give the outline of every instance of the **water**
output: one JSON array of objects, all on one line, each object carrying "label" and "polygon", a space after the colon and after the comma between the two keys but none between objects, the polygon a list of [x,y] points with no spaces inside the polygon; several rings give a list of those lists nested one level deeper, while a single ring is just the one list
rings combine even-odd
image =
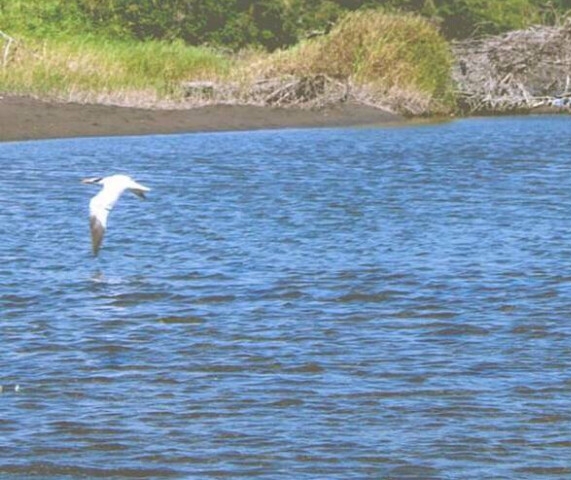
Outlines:
[{"label": "water", "polygon": [[[571,124],[566,116],[466,120],[437,125],[390,128],[300,130],[0,143],[0,386],[0,477],[5,478],[95,478],[498,479],[570,478],[571,465]],[[86,205],[98,189],[79,184],[81,177],[126,172],[153,189],[146,203],[126,194],[111,215],[108,233],[98,260],[91,257]]]}]

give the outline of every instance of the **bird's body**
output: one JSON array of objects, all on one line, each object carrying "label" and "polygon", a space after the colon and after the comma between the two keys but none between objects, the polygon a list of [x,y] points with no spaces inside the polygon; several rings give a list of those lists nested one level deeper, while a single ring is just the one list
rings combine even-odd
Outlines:
[{"label": "bird's body", "polygon": [[98,177],[82,180],[82,183],[100,185],[103,187],[98,194],[92,198],[89,205],[90,219],[90,225],[93,253],[96,257],[98,253],[107,227],[107,219],[110,212],[124,191],[128,190],[140,197],[144,199],[146,194],[150,189],[136,182],[130,176],[118,174],[106,177]]}]

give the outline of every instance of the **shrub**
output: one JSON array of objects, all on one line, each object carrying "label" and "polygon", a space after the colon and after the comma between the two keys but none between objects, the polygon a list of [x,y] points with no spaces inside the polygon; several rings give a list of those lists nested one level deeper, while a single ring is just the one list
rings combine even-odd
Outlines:
[{"label": "shrub", "polygon": [[306,76],[322,74],[363,87],[380,94],[398,91],[432,104],[434,109],[448,108],[452,99],[450,79],[451,56],[447,43],[440,35],[435,27],[420,16],[388,13],[377,10],[365,10],[350,13],[327,35],[304,42],[286,51],[276,53],[270,57],[266,74]]}]

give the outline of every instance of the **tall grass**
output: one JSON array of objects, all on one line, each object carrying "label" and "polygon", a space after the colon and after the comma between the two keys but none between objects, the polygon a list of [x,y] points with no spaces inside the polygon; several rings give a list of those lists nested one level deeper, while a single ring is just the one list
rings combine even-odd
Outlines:
[{"label": "tall grass", "polygon": [[0,69],[0,91],[56,98],[63,100],[150,105],[166,99],[177,99],[180,94],[180,83],[194,79],[225,79],[231,71],[232,59],[208,48],[187,46],[180,42],[169,43],[156,41],[143,42],[129,41],[115,41],[93,37],[68,37],[51,40],[40,40],[32,38],[20,40],[13,50],[6,66]]},{"label": "tall grass", "polygon": [[410,14],[398,14],[367,10],[350,13],[327,35],[304,42],[290,49],[271,55],[263,66],[267,73],[277,74],[306,75],[322,74],[345,81],[349,81],[356,87],[369,94],[373,98],[386,97],[386,102],[395,104],[396,109],[402,109],[396,104],[409,103],[410,110],[447,110],[452,105],[452,89],[450,74],[452,58],[448,44],[433,25],[419,16]]},{"label": "tall grass", "polygon": [[450,71],[451,57],[447,43],[429,22],[416,15],[387,13],[373,10],[350,13],[327,35],[305,41],[287,50],[274,53],[253,52],[230,55],[204,47],[191,47],[181,42],[117,40],[91,35],[65,35],[40,39],[27,32],[12,51],[6,66],[0,69],[0,91],[55,98],[68,101],[93,102],[146,106],[153,106],[183,100],[182,83],[194,80],[210,80],[224,86],[222,95],[213,95],[208,101],[263,103],[265,97],[253,94],[257,80],[284,76],[311,77],[321,74],[348,84],[359,99],[400,112],[416,114],[447,111],[452,107]]}]

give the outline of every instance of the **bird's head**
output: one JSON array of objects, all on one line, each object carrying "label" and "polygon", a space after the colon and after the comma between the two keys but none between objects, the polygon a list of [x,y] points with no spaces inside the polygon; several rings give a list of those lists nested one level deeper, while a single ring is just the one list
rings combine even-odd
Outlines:
[{"label": "bird's head", "polygon": [[92,177],[90,178],[86,178],[82,180],[81,181],[82,184],[87,184],[102,185],[103,183],[103,177]]}]

